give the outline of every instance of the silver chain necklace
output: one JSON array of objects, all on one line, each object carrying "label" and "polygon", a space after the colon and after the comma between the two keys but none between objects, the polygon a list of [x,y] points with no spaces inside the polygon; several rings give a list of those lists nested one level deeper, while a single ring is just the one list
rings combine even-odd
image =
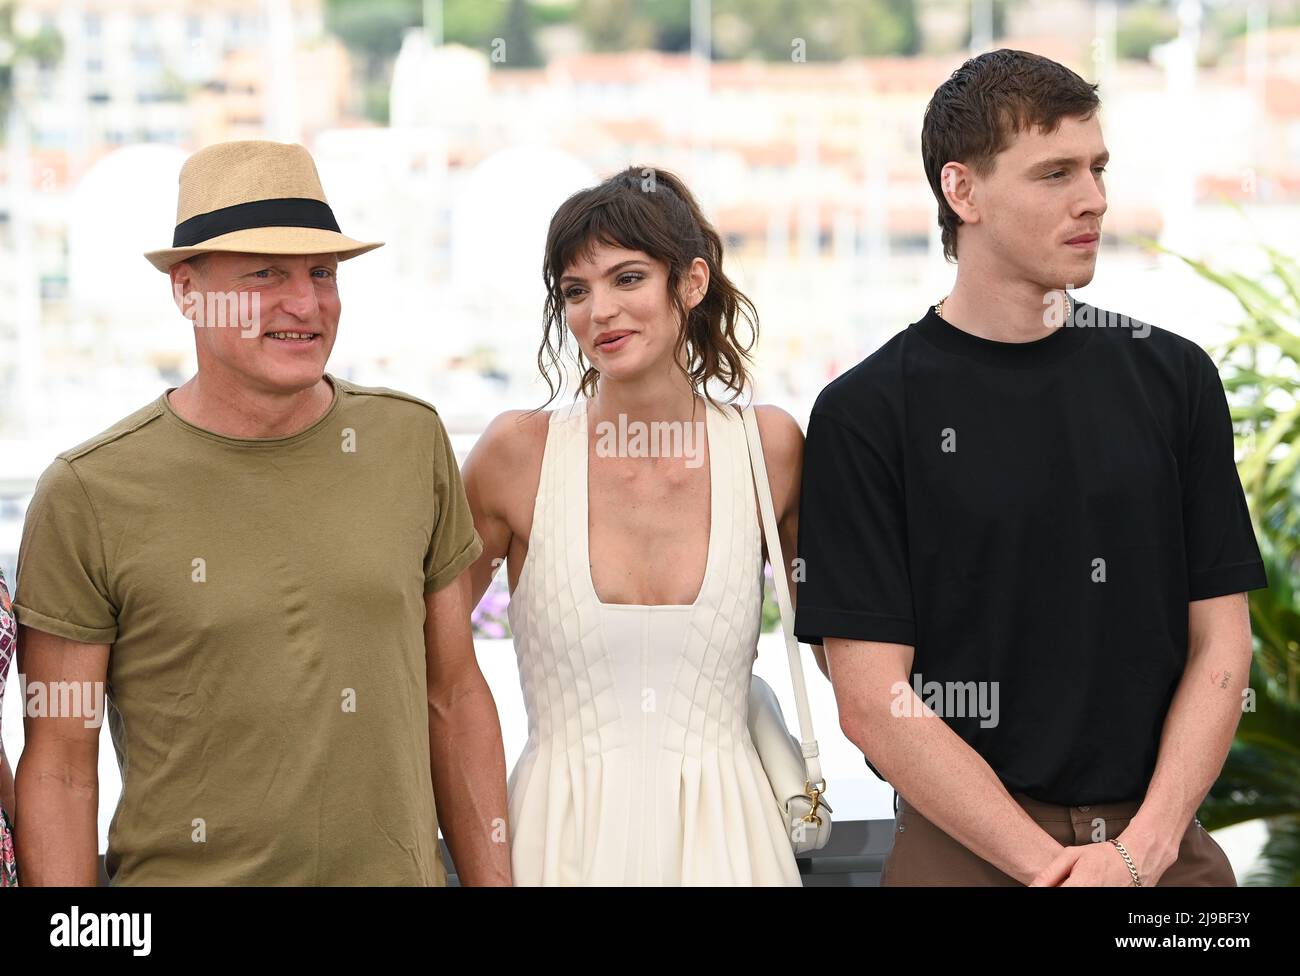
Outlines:
[{"label": "silver chain necklace", "polygon": [[[936,315],[943,319],[943,313],[942,311],[947,295],[932,307]],[[1065,320],[1067,323],[1071,321],[1072,306],[1067,294],[1065,297],[1066,304],[1065,315]]]}]

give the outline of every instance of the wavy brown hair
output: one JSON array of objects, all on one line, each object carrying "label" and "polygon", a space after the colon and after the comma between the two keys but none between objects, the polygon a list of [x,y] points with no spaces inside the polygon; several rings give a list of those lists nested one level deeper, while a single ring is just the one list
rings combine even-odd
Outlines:
[{"label": "wavy brown hair", "polygon": [[[597,243],[640,251],[668,265],[667,291],[680,326],[673,357],[694,391],[713,403],[708,387],[713,382],[732,392],[732,401],[748,387],[750,354],[758,335],[758,314],[752,302],[732,283],[722,270],[723,249],[721,239],[682,180],[671,172],[633,165],[596,186],[574,193],[557,210],[550,223],[546,242],[543,275],[547,293],[544,309],[544,332],[537,363],[550,391],[549,404],[563,388],[567,372],[562,361],[568,334],[560,277],[579,255],[588,255]],[[696,256],[708,265],[709,282],[704,298],[688,311],[678,289]],[[579,347],[571,351],[581,375],[577,394],[594,395],[600,373],[587,362]],[[742,322],[749,327],[747,342],[738,333]]]}]

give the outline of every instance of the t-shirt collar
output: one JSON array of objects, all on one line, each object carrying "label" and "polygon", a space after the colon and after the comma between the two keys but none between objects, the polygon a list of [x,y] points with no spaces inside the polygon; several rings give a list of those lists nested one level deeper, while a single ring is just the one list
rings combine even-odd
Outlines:
[{"label": "t-shirt collar", "polygon": [[235,437],[215,432],[191,423],[175,412],[167,397],[176,387],[168,387],[159,398],[158,404],[165,417],[188,431],[202,437],[222,443],[243,447],[278,447],[287,446],[309,437],[324,427],[338,410],[342,394],[340,381],[326,372],[323,376],[333,389],[333,398],[329,407],[319,418],[306,428],[289,435],[265,438],[249,438]]},{"label": "t-shirt collar", "polygon": [[991,365],[1012,368],[1024,368],[1055,362],[1070,355],[1085,345],[1092,330],[1075,325],[1081,303],[1070,295],[1071,321],[1053,329],[1042,338],[1024,342],[1008,342],[984,338],[963,330],[945,320],[930,306],[923,317],[912,326],[924,339],[941,349]]}]

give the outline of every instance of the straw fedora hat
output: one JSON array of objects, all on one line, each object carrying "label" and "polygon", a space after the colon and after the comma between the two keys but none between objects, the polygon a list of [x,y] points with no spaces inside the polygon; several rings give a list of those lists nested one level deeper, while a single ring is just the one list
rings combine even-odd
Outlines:
[{"label": "straw fedora hat", "polygon": [[312,157],[302,145],[250,140],[219,143],[200,150],[187,159],[180,172],[176,225],[171,247],[147,252],[144,256],[160,271],[167,272],[172,265],[201,253],[222,251],[270,254],[303,254],[336,253],[340,262],[381,246],[383,242],[360,242],[342,234],[327,202]]}]

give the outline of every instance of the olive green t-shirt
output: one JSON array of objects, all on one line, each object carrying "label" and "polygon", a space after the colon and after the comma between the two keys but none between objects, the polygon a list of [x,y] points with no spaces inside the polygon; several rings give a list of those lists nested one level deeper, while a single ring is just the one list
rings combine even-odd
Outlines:
[{"label": "olive green t-shirt", "polygon": [[176,415],[165,395],[87,442],[60,455],[41,476],[26,519],[19,557],[15,609],[20,624],[73,640],[110,645],[106,712],[124,786],[110,829],[106,868],[114,884],[444,885],[431,780],[424,634],[425,596],[450,582],[482,552],[445,428],[432,405],[389,389],[360,387],[327,375],[335,390],[332,405],[314,424],[290,437],[232,438],[194,426]]}]

